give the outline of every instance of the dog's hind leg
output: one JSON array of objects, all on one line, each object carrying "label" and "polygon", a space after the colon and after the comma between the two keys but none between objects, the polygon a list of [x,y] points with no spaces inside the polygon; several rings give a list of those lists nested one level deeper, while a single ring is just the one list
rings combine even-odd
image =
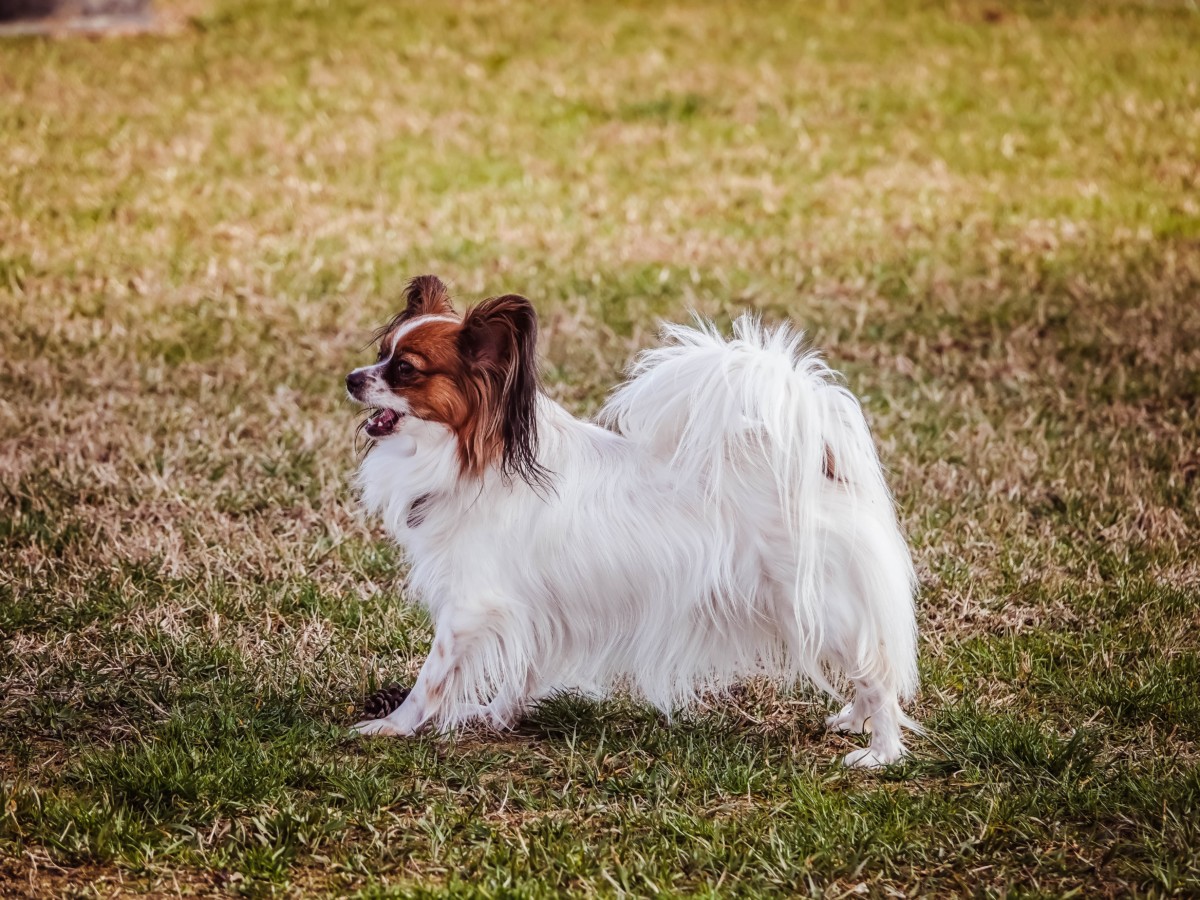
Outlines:
[{"label": "dog's hind leg", "polygon": [[848,753],[843,761],[847,766],[874,767],[897,762],[904,754],[900,728],[916,726],[901,710],[900,701],[912,695],[917,684],[915,629],[912,610],[910,569],[906,549],[897,536],[880,522],[863,521],[846,538],[831,545],[831,565],[823,587],[826,600],[826,661],[850,679],[854,695],[841,711],[825,720],[828,729],[843,732],[870,732],[870,747]]},{"label": "dog's hind leg", "polygon": [[832,731],[844,733],[863,733],[868,731],[868,723],[872,712],[862,695],[862,688],[856,688],[855,701],[845,705],[837,714],[829,716],[825,719],[826,728]]},{"label": "dog's hind leg", "polygon": [[894,691],[866,679],[854,679],[854,698],[837,714],[826,719],[826,726],[832,730],[841,732],[870,733],[870,746],[846,754],[843,761],[846,766],[870,768],[888,765],[899,760],[906,752],[901,739],[901,724],[906,721]]}]

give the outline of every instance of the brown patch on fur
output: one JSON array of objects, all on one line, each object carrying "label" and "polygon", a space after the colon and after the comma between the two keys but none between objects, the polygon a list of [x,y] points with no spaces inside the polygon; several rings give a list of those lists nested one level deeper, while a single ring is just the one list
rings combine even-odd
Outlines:
[{"label": "brown patch on fur", "polygon": [[446,425],[457,433],[461,431],[472,414],[462,387],[466,375],[457,347],[461,325],[457,322],[436,319],[416,324],[399,339],[384,374],[384,379],[393,391],[406,399],[416,417]]},{"label": "brown patch on fur", "polygon": [[[507,477],[517,476],[531,484],[545,487],[548,475],[537,462],[536,406],[539,389],[536,359],[537,318],[532,306],[526,298],[510,295],[489,299],[468,312],[461,322],[439,318],[415,322],[387,348],[397,328],[412,318],[410,311],[426,301],[427,294],[418,290],[417,279],[410,288],[410,307],[396,318],[380,336],[391,357],[382,376],[392,390],[407,400],[415,417],[444,424],[456,434],[462,472],[477,478],[494,465]],[[436,301],[443,296],[435,291],[429,295]],[[438,307],[440,316],[449,306]]]},{"label": "brown patch on fur", "polygon": [[831,448],[827,444],[824,449],[823,472],[826,477],[831,481],[844,482],[844,481],[837,469],[835,458]]}]

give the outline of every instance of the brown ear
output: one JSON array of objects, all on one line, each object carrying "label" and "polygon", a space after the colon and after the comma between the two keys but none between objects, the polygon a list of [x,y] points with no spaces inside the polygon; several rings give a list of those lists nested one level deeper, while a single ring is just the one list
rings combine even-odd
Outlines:
[{"label": "brown ear", "polygon": [[392,316],[390,322],[374,332],[373,341],[379,341],[400,325],[419,316],[454,316],[454,308],[450,304],[450,292],[437,275],[417,275],[404,290],[404,309]]},{"label": "brown ear", "polygon": [[413,278],[409,283],[405,292],[406,308],[398,318],[405,320],[419,316],[454,314],[446,284],[434,275],[423,275]]},{"label": "brown ear", "polygon": [[373,333],[372,343],[378,343],[401,324],[415,317],[427,315],[453,315],[454,311],[451,305],[447,287],[440,279],[432,275],[422,275],[410,280],[405,290],[404,296],[406,303],[405,308]]},{"label": "brown ear", "polygon": [[530,301],[518,295],[506,295],[485,300],[465,315],[459,339],[460,351],[471,372],[473,382],[481,388],[479,399],[479,447],[487,446],[498,438],[500,443],[500,469],[506,477],[518,477],[535,487],[547,487],[549,474],[538,462],[537,402],[540,391],[536,354],[537,315]]}]

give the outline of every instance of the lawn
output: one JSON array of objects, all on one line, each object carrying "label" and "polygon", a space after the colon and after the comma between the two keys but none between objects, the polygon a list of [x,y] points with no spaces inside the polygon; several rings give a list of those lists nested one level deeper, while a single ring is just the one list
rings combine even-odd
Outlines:
[{"label": "lawn", "polygon": [[[463,895],[1199,895],[1200,882],[1200,10],[1189,0],[1061,2],[425,2],[187,2],[169,34],[101,40],[4,39],[0,50],[0,895]],[[402,602],[403,559],[355,509],[356,411],[341,386],[412,274],[439,273],[463,303],[515,290],[538,306],[546,388],[576,413],[590,413],[661,320],[699,311],[723,322],[746,308],[800,323],[864,400],[918,561],[922,690],[912,712],[927,726],[908,763],[881,774],[843,770],[835,760],[862,740],[823,733],[827,702],[809,691],[757,683],[670,722],[627,700],[555,699],[511,733],[362,741],[347,734],[366,693],[414,676],[429,642],[429,622]]]}]

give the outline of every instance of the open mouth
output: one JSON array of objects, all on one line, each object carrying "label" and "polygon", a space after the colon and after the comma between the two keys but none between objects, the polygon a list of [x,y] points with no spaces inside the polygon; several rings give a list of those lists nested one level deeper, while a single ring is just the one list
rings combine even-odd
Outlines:
[{"label": "open mouth", "polygon": [[377,410],[366,422],[365,431],[371,438],[380,438],[392,434],[404,417],[401,413],[393,409],[385,409]]}]

